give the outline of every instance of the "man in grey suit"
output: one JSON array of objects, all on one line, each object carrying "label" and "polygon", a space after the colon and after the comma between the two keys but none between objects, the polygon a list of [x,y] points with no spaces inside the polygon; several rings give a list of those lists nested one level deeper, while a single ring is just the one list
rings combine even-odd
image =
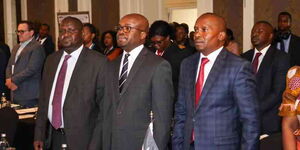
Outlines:
[{"label": "man in grey suit", "polygon": [[[100,107],[103,94],[103,87],[104,83],[103,74],[103,68],[106,60],[104,56],[83,46],[82,31],[83,26],[80,20],[72,17],[68,17],[61,21],[59,32],[59,41],[62,49],[48,56],[44,68],[41,92],[35,130],[34,146],[36,150],[49,148],[55,150],[61,149],[61,144],[67,144],[68,149],[77,150],[96,150],[100,149],[101,122]],[[49,134],[46,142],[46,130]],[[47,129],[47,125],[49,125],[48,130]]]},{"label": "man in grey suit", "polygon": [[17,44],[12,50],[12,54],[9,60],[6,70],[6,85],[12,92],[11,96],[14,102],[26,107],[31,107],[36,105],[39,94],[41,75],[42,68],[44,63],[45,55],[43,47],[35,40],[33,38],[34,32],[34,28],[33,23],[27,21],[23,21],[19,23],[18,28],[16,32],[17,33],[20,44]]},{"label": "man in grey suit", "polygon": [[154,139],[159,149],[163,150],[167,148],[167,144],[170,137],[170,131],[173,108],[173,99],[174,95],[172,83],[171,66],[167,61],[156,55],[142,45],[145,43],[148,30],[148,20],[143,16],[139,14],[130,14],[123,17],[116,28],[117,30],[117,40],[118,46],[124,49],[124,53],[109,64],[106,71],[107,75],[105,87],[104,108],[104,113],[103,115],[105,119],[103,122],[104,126],[103,133],[105,137],[103,144],[105,150],[141,150],[148,126],[150,122],[150,111],[152,111],[154,115]]}]

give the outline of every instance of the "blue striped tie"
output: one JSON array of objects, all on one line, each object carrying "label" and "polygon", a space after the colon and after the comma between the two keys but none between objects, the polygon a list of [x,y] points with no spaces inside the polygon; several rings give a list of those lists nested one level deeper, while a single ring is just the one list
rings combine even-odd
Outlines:
[{"label": "blue striped tie", "polygon": [[119,80],[119,91],[121,94],[121,92],[123,88],[123,86],[126,81],[128,73],[128,57],[131,55],[127,53],[126,55],[125,53],[125,59],[124,57],[123,64],[121,74]]}]

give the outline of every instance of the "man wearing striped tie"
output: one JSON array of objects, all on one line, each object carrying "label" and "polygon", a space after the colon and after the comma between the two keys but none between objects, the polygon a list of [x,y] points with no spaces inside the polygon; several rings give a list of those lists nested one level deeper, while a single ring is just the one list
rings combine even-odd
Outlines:
[{"label": "man wearing striped tie", "polygon": [[141,150],[148,126],[151,120],[150,117],[150,111],[152,111],[154,116],[154,139],[159,149],[163,150],[167,148],[167,144],[170,137],[170,131],[173,108],[173,93],[171,66],[168,62],[159,56],[157,56],[144,46],[149,26],[148,20],[143,16],[139,14],[130,14],[123,17],[116,28],[117,32],[117,40],[118,46],[124,50],[123,54],[109,64],[107,68],[107,75],[105,87],[104,107],[103,135],[105,138],[103,144],[105,150]]}]

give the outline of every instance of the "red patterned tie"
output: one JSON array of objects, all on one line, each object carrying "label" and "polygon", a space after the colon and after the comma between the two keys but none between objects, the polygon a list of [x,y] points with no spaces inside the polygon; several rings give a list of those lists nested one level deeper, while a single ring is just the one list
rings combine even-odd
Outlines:
[{"label": "red patterned tie", "polygon": [[64,84],[67,68],[68,65],[67,60],[72,56],[70,55],[66,55],[64,59],[63,63],[59,72],[57,79],[55,90],[53,98],[52,107],[52,126],[56,129],[60,128],[60,127],[62,124],[61,111],[62,111],[61,107],[62,103],[62,97]]},{"label": "red patterned tie", "polygon": [[[202,92],[202,89],[204,81],[204,73],[205,65],[209,62],[208,58],[202,58],[200,67],[197,80],[195,87],[195,107],[196,109],[199,103]],[[194,130],[193,128],[192,135],[192,140],[193,142],[195,138],[194,135]]]},{"label": "red patterned tie", "polygon": [[257,73],[258,66],[259,58],[262,53],[258,52],[259,53],[256,53],[255,57],[252,63],[253,72],[256,73]]},{"label": "red patterned tie", "polygon": [[162,56],[164,51],[162,50],[157,50],[157,54],[158,56]]}]

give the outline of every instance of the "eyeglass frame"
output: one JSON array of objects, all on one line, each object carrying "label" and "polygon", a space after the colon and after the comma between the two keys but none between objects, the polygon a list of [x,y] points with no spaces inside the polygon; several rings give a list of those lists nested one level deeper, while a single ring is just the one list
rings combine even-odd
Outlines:
[{"label": "eyeglass frame", "polygon": [[[141,32],[145,32],[145,31],[138,28],[126,25],[124,26],[117,25],[117,26],[114,27],[114,28],[117,32],[122,30],[124,33],[128,33],[133,29],[135,29]],[[124,28],[129,28],[125,30],[124,29]]]},{"label": "eyeglass frame", "polygon": [[30,30],[15,30],[15,33],[18,34],[24,34],[26,32],[32,31]]}]

